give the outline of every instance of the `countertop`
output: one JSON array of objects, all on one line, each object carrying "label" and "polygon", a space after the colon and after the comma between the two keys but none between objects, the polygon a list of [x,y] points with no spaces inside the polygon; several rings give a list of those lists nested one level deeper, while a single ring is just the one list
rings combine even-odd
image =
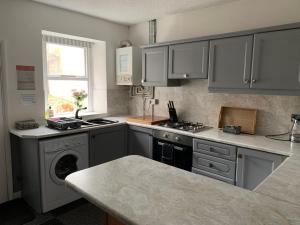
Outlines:
[{"label": "countertop", "polygon": [[300,225],[300,205],[278,200],[262,194],[239,188],[223,182],[195,174],[173,167],[139,156],[128,156],[123,158],[119,159],[71,174],[66,179],[66,184],[81,194],[87,199],[110,214],[128,225]]},{"label": "countertop", "polygon": [[97,129],[104,128],[121,125],[122,124],[126,124],[126,117],[105,117],[105,119],[113,120],[119,122],[113,124],[97,126],[98,125],[92,126],[84,126],[78,129],[70,129],[62,131],[51,129],[43,125],[35,129],[25,130],[10,129],[10,133],[15,135],[21,138],[38,139],[53,137],[58,136],[71,134],[83,132],[86,132],[93,129]]},{"label": "countertop", "polygon": [[195,133],[186,132],[163,127],[156,125],[149,125],[131,122],[127,122],[127,117],[104,117],[107,119],[119,121],[118,123],[102,126],[97,126],[87,127],[65,131],[61,131],[55,130],[42,126],[36,129],[26,130],[21,130],[11,129],[10,132],[15,135],[22,138],[28,138],[37,139],[46,138],[70,134],[74,133],[85,132],[94,129],[98,129],[125,124],[166,131],[180,134],[190,136],[196,138],[219,142],[257,150],[279,154],[287,156],[291,156],[295,150],[300,152],[300,144],[294,144],[290,142],[278,141],[270,139],[260,135],[247,135],[243,134],[239,135],[224,133],[220,130],[215,128],[212,128]]},{"label": "countertop", "polygon": [[106,119],[117,120],[120,122],[118,123],[99,127],[99,126],[83,128],[69,131],[59,131],[50,129],[45,127],[41,127],[37,129],[25,131],[11,130],[12,133],[22,138],[44,138],[80,132],[85,132],[92,129],[98,129],[110,126],[116,126],[122,124],[126,124],[148,128],[174,132],[196,138],[219,142],[262,151],[288,156],[288,158],[266,179],[255,189],[255,192],[263,194],[279,200],[300,206],[300,144],[288,142],[272,140],[260,135],[232,135],[213,128],[197,133],[192,133],[181,131],[175,131],[171,129],[155,125],[149,125],[126,122],[126,117],[109,117]]}]

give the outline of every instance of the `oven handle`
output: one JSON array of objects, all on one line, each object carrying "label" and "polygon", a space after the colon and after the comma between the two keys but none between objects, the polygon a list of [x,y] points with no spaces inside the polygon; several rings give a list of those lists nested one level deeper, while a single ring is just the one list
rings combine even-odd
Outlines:
[{"label": "oven handle", "polygon": [[[176,150],[180,151],[184,151],[185,149],[184,148],[173,145],[173,148]],[[161,146],[163,146],[164,143],[158,141],[157,144]]]}]

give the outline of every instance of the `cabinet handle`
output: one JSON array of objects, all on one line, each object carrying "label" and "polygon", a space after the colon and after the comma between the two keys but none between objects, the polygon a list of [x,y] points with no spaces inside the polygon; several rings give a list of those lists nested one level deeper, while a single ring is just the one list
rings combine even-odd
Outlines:
[{"label": "cabinet handle", "polygon": [[146,81],[143,79],[142,78],[141,83],[144,83]]},{"label": "cabinet handle", "polygon": [[238,154],[238,158],[243,158],[243,155],[242,154]]},{"label": "cabinet handle", "polygon": [[248,84],[249,82],[249,80],[248,79],[244,79],[244,84]]},{"label": "cabinet handle", "polygon": [[187,74],[183,74],[184,79],[185,78],[188,78],[190,76]]},{"label": "cabinet handle", "polygon": [[254,79],[253,78],[252,83],[256,83],[256,79]]}]

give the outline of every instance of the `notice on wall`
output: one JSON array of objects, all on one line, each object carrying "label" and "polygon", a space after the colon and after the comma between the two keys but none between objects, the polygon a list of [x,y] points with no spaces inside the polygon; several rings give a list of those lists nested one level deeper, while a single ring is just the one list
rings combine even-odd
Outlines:
[{"label": "notice on wall", "polygon": [[20,103],[23,105],[27,106],[34,105],[36,102],[36,95],[34,94],[21,94],[20,97]]},{"label": "notice on wall", "polygon": [[16,66],[17,76],[17,90],[35,90],[35,67],[33,66],[28,66],[18,65]]}]

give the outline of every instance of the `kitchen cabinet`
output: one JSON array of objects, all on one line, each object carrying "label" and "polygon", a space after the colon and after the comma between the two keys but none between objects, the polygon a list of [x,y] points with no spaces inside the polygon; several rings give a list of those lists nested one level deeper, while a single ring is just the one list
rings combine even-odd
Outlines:
[{"label": "kitchen cabinet", "polygon": [[128,154],[131,155],[140,155],[148,158],[152,158],[152,150],[153,142],[152,129],[134,126],[129,126],[128,139]]},{"label": "kitchen cabinet", "polygon": [[200,41],[202,42],[197,42],[178,44],[169,46],[169,64],[168,79],[177,79],[200,78],[207,78],[208,56],[208,41]]},{"label": "kitchen cabinet", "polygon": [[169,80],[168,77],[168,46],[160,46],[162,47],[158,47],[144,48],[142,51],[142,85],[145,86],[174,86],[178,85],[178,81],[174,80]]},{"label": "kitchen cabinet", "polygon": [[236,167],[236,157],[237,147],[232,145],[225,144],[211,141],[199,139],[193,139],[193,165],[192,172],[226,182],[235,185]]},{"label": "kitchen cabinet", "polygon": [[254,37],[254,45],[252,69],[251,88],[253,89],[276,90],[300,90],[300,29],[291,29],[293,30],[288,30],[255,34]]},{"label": "kitchen cabinet", "polygon": [[253,149],[238,148],[237,157],[236,181],[236,185],[240,187],[252,190],[258,185],[269,175],[280,165],[284,158],[280,155],[264,152],[252,150]]},{"label": "kitchen cabinet", "polygon": [[125,125],[120,125],[116,126],[103,128],[98,129],[90,131],[90,166],[94,166],[125,156],[127,153],[127,129]]},{"label": "kitchen cabinet", "polygon": [[247,36],[233,37],[221,39],[218,39],[210,41],[209,58],[209,67],[208,71],[209,83],[209,89],[219,88],[226,89],[249,89],[250,85],[251,60],[252,54],[253,38],[252,34]]}]

